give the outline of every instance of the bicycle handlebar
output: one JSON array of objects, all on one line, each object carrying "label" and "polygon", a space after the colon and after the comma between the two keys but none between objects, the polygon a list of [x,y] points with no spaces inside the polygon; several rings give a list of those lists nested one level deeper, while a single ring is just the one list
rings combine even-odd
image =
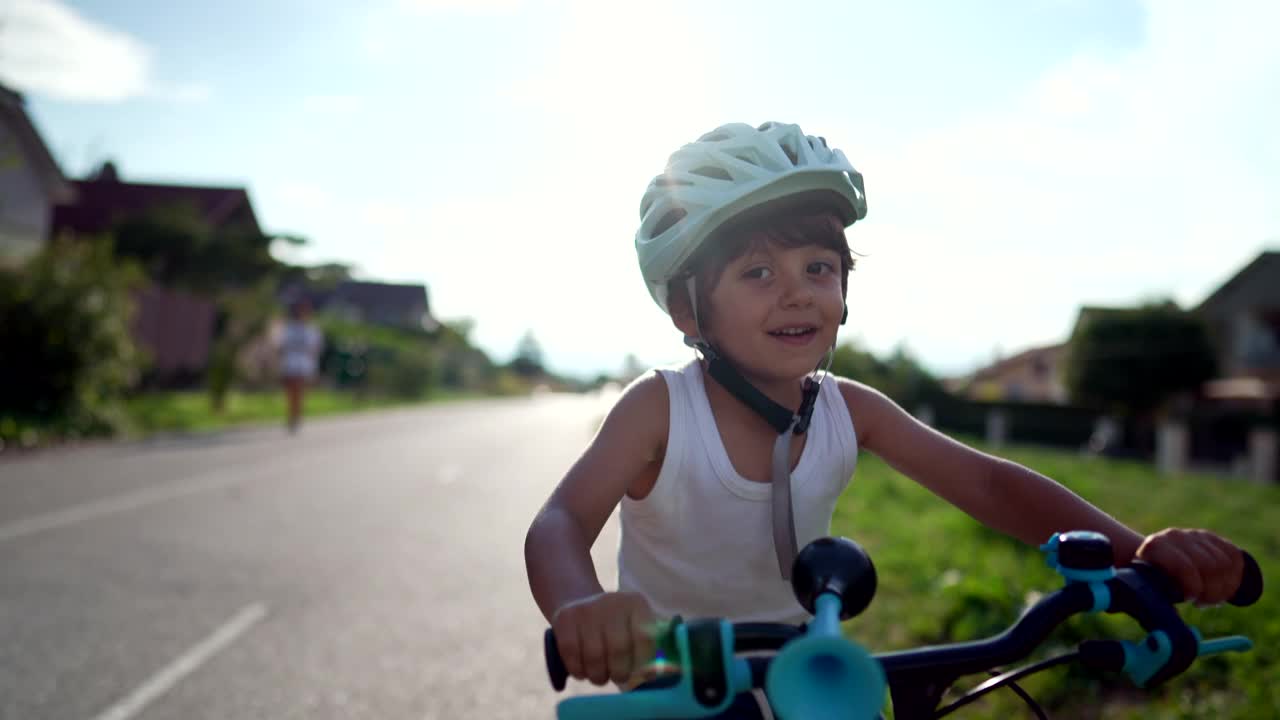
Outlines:
[{"label": "bicycle handlebar", "polygon": [[[938,694],[961,676],[981,672],[1028,657],[1062,622],[1082,612],[1122,613],[1135,619],[1149,634],[1142,644],[1125,641],[1084,641],[1079,659],[1094,668],[1125,671],[1139,687],[1152,687],[1186,670],[1198,655],[1252,647],[1243,637],[1203,642],[1196,630],[1187,626],[1172,606],[1184,600],[1175,582],[1161,570],[1140,560],[1117,570],[1110,566],[1110,542],[1097,533],[1072,532],[1055,535],[1043,548],[1050,564],[1067,579],[1067,585],[1037,602],[1004,632],[987,639],[873,655],[875,670],[864,668],[859,654],[850,651],[843,657],[844,669],[880,675],[880,705],[885,682],[894,690],[895,711],[908,718],[898,707],[898,688],[939,687]],[[814,621],[806,626],[765,623],[732,624],[719,620],[672,624],[670,639],[688,657],[688,625],[703,635],[700,661],[704,661],[711,646],[723,645],[724,653],[715,670],[729,679],[719,682],[735,692],[764,687],[776,706],[784,693],[791,708],[804,699],[783,690],[794,685],[812,694],[827,686],[802,678],[796,662],[778,662],[780,658],[803,656],[811,669],[817,656],[841,653],[829,639],[834,635],[842,646],[861,648],[839,635],[837,620],[852,616],[842,611],[841,590],[858,587],[859,580],[831,566],[804,571],[806,588],[796,587],[796,596],[817,604]],[[606,703],[590,706],[598,715],[568,709],[587,698],[573,698],[560,703],[562,720],[572,717],[633,718],[615,701],[657,691],[643,691],[596,698]],[[1242,607],[1256,603],[1263,590],[1262,573],[1255,559],[1246,552],[1243,579],[1229,602]],[[553,688],[563,690],[568,677],[551,629],[544,633],[545,659]],[[860,555],[857,571],[864,578],[871,562],[853,541],[840,539]],[[774,657],[733,659],[734,652],[778,651]],[[712,712],[685,702],[679,712],[700,711],[671,717],[697,717]],[[669,697],[695,689],[687,677],[679,689],[671,688]],[[863,695],[834,696],[829,702],[864,701]],[[852,683],[856,678],[848,671],[841,682]],[[870,592],[874,594],[874,573],[872,569]],[[857,594],[867,595],[866,586],[857,589]],[[808,641],[808,654],[799,648]],[[825,638],[819,649],[816,636]]]}]

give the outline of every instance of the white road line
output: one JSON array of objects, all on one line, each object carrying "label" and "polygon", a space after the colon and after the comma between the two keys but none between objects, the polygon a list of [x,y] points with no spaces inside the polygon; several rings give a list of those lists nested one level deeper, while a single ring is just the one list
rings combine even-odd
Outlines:
[{"label": "white road line", "polygon": [[169,484],[69,508],[16,521],[0,527],[0,543],[42,531],[59,528],[106,515],[114,514],[165,501],[225,487],[247,480],[243,474],[220,474],[218,476],[176,484]]},{"label": "white road line", "polygon": [[177,685],[180,681],[233,642],[241,635],[267,615],[267,607],[261,603],[254,603],[244,608],[207,638],[149,679],[130,694],[94,718],[94,720],[128,720],[138,715],[152,702]]}]

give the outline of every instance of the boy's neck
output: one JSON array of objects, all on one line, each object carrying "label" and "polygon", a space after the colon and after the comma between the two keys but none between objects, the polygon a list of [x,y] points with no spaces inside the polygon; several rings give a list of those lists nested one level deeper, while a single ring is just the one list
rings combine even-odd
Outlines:
[{"label": "boy's neck", "polygon": [[[709,374],[707,361],[699,361],[708,398],[714,407],[721,408],[732,416],[736,421],[754,423],[773,430],[766,420],[735,396]],[[743,374],[743,378],[771,400],[794,412],[799,406],[802,398],[803,378],[780,380],[767,380]]]}]

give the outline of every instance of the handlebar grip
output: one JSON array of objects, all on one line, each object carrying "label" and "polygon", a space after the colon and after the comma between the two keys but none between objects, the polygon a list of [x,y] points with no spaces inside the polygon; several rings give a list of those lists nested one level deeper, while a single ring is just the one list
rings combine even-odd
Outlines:
[{"label": "handlebar grip", "polygon": [[1240,607],[1249,606],[1257,602],[1263,592],[1263,580],[1261,570],[1257,562],[1248,552],[1242,551],[1244,565],[1241,583],[1232,597],[1227,601],[1231,604]]},{"label": "handlebar grip", "polygon": [[568,672],[559,651],[553,630],[549,628],[544,632],[544,651],[545,663],[552,686],[557,692],[564,690],[567,684]]},{"label": "handlebar grip", "polygon": [[[1263,588],[1263,580],[1260,567],[1252,555],[1242,550],[1244,565],[1240,584],[1228,602],[1234,606],[1245,607],[1252,605],[1260,598]],[[1175,580],[1154,565],[1140,560],[1134,560],[1133,565],[1150,584],[1158,589],[1163,596],[1171,603],[1183,602],[1184,597]]]}]

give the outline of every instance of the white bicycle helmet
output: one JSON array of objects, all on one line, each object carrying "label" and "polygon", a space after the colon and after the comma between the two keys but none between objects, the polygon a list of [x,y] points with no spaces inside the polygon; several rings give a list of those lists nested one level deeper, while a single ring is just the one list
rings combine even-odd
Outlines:
[{"label": "white bicycle helmet", "polygon": [[641,270],[652,297],[665,312],[669,312],[667,293],[668,284],[708,237],[724,224],[751,211],[777,207],[779,203],[826,205],[837,213],[846,227],[865,217],[867,210],[862,175],[854,169],[840,150],[828,148],[824,138],[804,135],[798,125],[768,122],[756,128],[744,123],[725,124],[676,151],[669,159],[665,171],[650,182],[640,205],[641,224],[634,238]]}]

